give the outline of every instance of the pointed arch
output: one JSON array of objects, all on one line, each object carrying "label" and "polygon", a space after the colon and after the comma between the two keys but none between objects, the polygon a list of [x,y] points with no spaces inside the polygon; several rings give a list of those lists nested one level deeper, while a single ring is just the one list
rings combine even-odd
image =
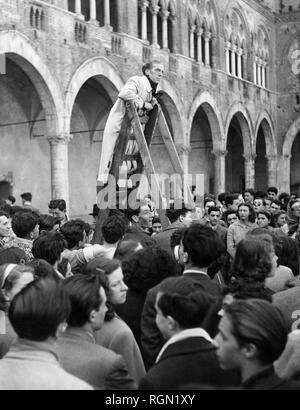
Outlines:
[{"label": "pointed arch", "polygon": [[70,124],[73,107],[78,93],[87,80],[93,77],[101,76],[102,82],[112,101],[116,100],[119,91],[125,83],[120,76],[117,69],[110,61],[103,57],[93,57],[93,58],[86,60],[81,66],[76,69],[66,89],[65,110],[65,125],[66,132],[70,132]]},{"label": "pointed arch", "polygon": [[63,121],[61,113],[63,112],[63,96],[59,84],[48,68],[47,59],[43,54],[36,52],[36,46],[32,44],[28,38],[22,34],[14,30],[11,30],[0,33],[0,54],[5,54],[17,64],[21,67],[31,80],[37,91],[41,100],[42,105],[45,110],[47,128],[47,132],[53,136],[61,134],[63,131]]},{"label": "pointed arch", "polygon": [[296,138],[300,131],[300,116],[291,126],[288,131],[285,138],[283,146],[283,156],[290,156],[292,151],[293,144]]},{"label": "pointed arch", "polygon": [[247,109],[239,102],[235,102],[230,108],[226,118],[225,125],[225,134],[226,142],[225,146],[227,146],[227,141],[229,129],[233,118],[235,117],[238,119],[241,129],[243,138],[244,154],[253,155],[254,150],[253,145],[254,138],[253,137],[254,133],[253,131],[253,127],[250,115]]},{"label": "pointed arch", "polygon": [[255,139],[254,141],[254,145],[255,151],[253,152],[256,152],[256,147],[259,129],[261,125],[262,129],[263,128],[265,138],[266,146],[266,154],[269,155],[277,155],[277,147],[275,134],[273,121],[272,120],[269,114],[265,110],[261,113],[260,113],[256,121],[256,124],[254,134]]},{"label": "pointed arch", "polygon": [[194,118],[199,108],[202,107],[204,110],[208,118],[212,132],[213,142],[213,148],[216,150],[221,149],[225,149],[225,134],[224,130],[222,117],[215,100],[213,98],[208,92],[200,92],[195,98],[189,110],[188,125],[188,137],[190,138]]}]

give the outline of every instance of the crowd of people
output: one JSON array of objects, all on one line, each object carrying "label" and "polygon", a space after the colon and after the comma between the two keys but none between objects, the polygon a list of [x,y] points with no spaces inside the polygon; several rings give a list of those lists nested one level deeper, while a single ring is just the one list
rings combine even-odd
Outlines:
[{"label": "crowd of people", "polygon": [[[168,226],[159,218],[156,206],[149,195],[139,202],[137,209],[111,210],[101,226],[101,243],[93,243],[95,227],[79,219],[68,219],[65,200],[50,200],[48,213],[43,214],[33,206],[31,193],[24,193],[21,206],[16,206],[13,196],[0,202],[0,389],[41,390],[186,390],[191,389],[300,390],[300,194],[279,194],[277,188],[271,186],[266,192],[247,189],[242,193],[205,194],[201,205],[196,203],[197,210],[188,208],[183,202],[174,201],[166,211]],[[98,211],[94,208],[93,216],[97,217]]]}]

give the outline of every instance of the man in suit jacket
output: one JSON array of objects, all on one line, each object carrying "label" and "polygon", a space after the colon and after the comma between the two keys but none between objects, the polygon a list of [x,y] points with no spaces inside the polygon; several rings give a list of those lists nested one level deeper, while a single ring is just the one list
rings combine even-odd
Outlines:
[{"label": "man in suit jacket", "polygon": [[120,132],[123,119],[126,112],[126,102],[133,102],[139,111],[140,116],[141,115],[145,114],[153,109],[157,103],[155,96],[159,84],[164,74],[164,66],[158,61],[153,61],[143,66],[143,76],[137,76],[130,78],[120,92],[117,100],[112,108],[105,127],[103,138],[102,150],[101,155],[98,182],[105,185],[107,183],[110,166],[116,142]]},{"label": "man in suit jacket", "polygon": [[69,302],[62,289],[62,284],[54,280],[42,278],[29,284],[14,297],[9,308],[9,319],[19,338],[11,348],[9,352],[0,362],[0,390],[93,390],[87,383],[68,373],[60,366],[55,348],[55,340],[63,322],[67,319],[69,312]]},{"label": "man in suit jacket", "polygon": [[189,227],[192,223],[192,215],[191,210],[187,209],[184,203],[178,204],[174,204],[171,208],[166,211],[166,215],[171,223],[172,224],[162,232],[154,236],[155,241],[157,242],[158,246],[170,252],[171,252],[171,238],[174,232],[185,227]]},{"label": "man in suit jacket", "polygon": [[77,275],[66,280],[64,284],[64,288],[69,296],[71,303],[71,313],[67,322],[69,326],[63,335],[61,335],[57,342],[57,349],[60,362],[63,368],[70,373],[85,381],[96,389],[123,390],[129,390],[136,389],[136,384],[129,375],[123,358],[111,351],[97,344],[94,335],[94,331],[100,330],[104,322],[105,315],[107,311],[105,291],[101,285],[99,278],[93,275]]},{"label": "man in suit jacket", "polygon": [[184,236],[182,244],[185,255],[184,257],[185,261],[185,268],[183,274],[195,280],[200,281],[204,291],[217,298],[221,297],[222,288],[221,288],[220,284],[210,278],[207,272],[210,265],[220,257],[224,252],[224,245],[217,233],[207,226],[199,224],[193,224],[187,231]]}]

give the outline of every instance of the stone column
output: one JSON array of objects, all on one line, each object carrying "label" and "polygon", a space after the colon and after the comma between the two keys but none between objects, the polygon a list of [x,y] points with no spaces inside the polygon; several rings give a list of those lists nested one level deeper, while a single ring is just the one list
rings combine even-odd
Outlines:
[{"label": "stone column", "polygon": [[194,34],[196,27],[195,25],[194,25],[190,27],[190,58],[194,59],[195,57],[194,39]]},{"label": "stone column", "polygon": [[147,9],[149,6],[149,2],[147,1],[143,1],[141,5],[142,17],[142,40],[147,41]]},{"label": "stone column", "polygon": [[68,160],[68,143],[72,140],[72,135],[62,134],[61,135],[48,137],[48,140],[50,144],[51,168],[51,183],[52,199],[65,199],[67,204],[69,203],[69,183]]},{"label": "stone column", "polygon": [[262,64],[262,87],[266,88],[266,64],[264,61]]},{"label": "stone column", "polygon": [[110,26],[110,0],[103,0],[105,1],[104,4],[104,26]]},{"label": "stone column", "polygon": [[257,82],[258,80],[258,85],[261,86],[262,84],[261,79],[262,81],[261,74],[261,61],[259,58],[257,63],[258,71],[258,75]]},{"label": "stone column", "polygon": [[256,156],[251,154],[246,154],[244,155],[243,155],[245,159],[245,182],[246,188],[251,189],[249,188],[255,189],[255,162]]},{"label": "stone column", "polygon": [[236,76],[237,72],[236,74],[236,55],[237,47],[236,45],[232,45],[231,50],[232,54],[231,55],[231,65],[232,70],[231,74],[234,76]]},{"label": "stone column", "polygon": [[189,154],[191,153],[192,149],[190,145],[186,145],[182,144],[183,145],[177,145],[177,151],[181,161],[185,176],[186,175],[189,173]]},{"label": "stone column", "polygon": [[203,65],[202,56],[202,39],[203,29],[201,28],[196,32],[197,36],[197,47],[198,53],[197,51],[198,56],[198,60],[196,61],[202,65]]},{"label": "stone column", "polygon": [[229,42],[227,42],[225,47],[225,51],[226,67],[226,72],[229,73],[230,73],[230,55],[231,43]]},{"label": "stone column", "polygon": [[211,60],[212,68],[217,68],[217,61],[216,46],[217,40],[216,36],[212,36],[211,43],[212,41],[211,54]]},{"label": "stone column", "polygon": [[75,3],[75,13],[81,15],[82,13],[81,0],[76,0]]},{"label": "stone column", "polygon": [[279,189],[280,191],[290,193],[290,189],[291,183],[290,176],[291,162],[292,156],[290,155],[285,155],[282,157],[281,164],[281,170],[278,174]]},{"label": "stone column", "polygon": [[176,16],[172,16],[171,19],[172,25],[172,29],[173,47],[173,52],[174,54],[178,53],[177,38],[177,26],[176,24],[177,20]]},{"label": "stone column", "polygon": [[90,22],[95,23],[93,24],[98,23],[97,20],[96,4],[96,0],[90,0]]},{"label": "stone column", "polygon": [[84,20],[84,16],[82,14],[82,5],[81,0],[76,0],[75,3],[75,11],[77,18],[82,19],[80,20]]},{"label": "stone column", "polygon": [[165,10],[161,12],[162,21],[162,25],[163,35],[162,34],[163,40],[163,49],[168,50],[168,19],[170,14],[171,13],[166,10]]},{"label": "stone column", "polygon": [[152,37],[152,41],[154,46],[159,47],[158,42],[158,30],[157,19],[157,15],[159,11],[159,6],[154,6],[151,8],[152,16],[152,31],[153,29]]},{"label": "stone column", "polygon": [[214,168],[214,179],[215,183],[214,185],[215,195],[217,196],[221,193],[226,191],[226,157],[228,153],[227,151],[223,150],[213,150],[212,153],[215,157]]},{"label": "stone column", "polygon": [[211,33],[207,32],[209,33],[205,33],[205,66],[210,67],[210,40],[212,36]]},{"label": "stone column", "polygon": [[268,186],[277,186],[277,156],[275,155],[267,155],[266,157],[267,161],[267,165],[268,181]]},{"label": "stone column", "polygon": [[237,51],[237,63],[238,71],[237,76],[240,78],[242,78],[242,57],[243,51],[240,47]]},{"label": "stone column", "polygon": [[257,66],[256,57],[254,58],[253,67],[253,77],[254,75],[253,80],[254,84],[257,84]]}]

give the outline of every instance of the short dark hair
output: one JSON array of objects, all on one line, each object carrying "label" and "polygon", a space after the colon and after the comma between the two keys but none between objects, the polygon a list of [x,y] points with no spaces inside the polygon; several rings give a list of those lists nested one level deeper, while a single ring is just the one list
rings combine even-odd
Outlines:
[{"label": "short dark hair", "polygon": [[143,246],[138,242],[133,240],[121,240],[118,245],[114,255],[114,259],[117,259],[121,261],[132,256],[136,251],[136,250],[139,246]]},{"label": "short dark hair", "polygon": [[31,212],[19,212],[15,214],[14,215],[12,219],[12,228],[17,237],[22,238],[26,238],[34,229],[38,224],[38,217],[35,213]]},{"label": "short dark hair", "polygon": [[169,220],[170,220],[171,224],[175,223],[180,217],[181,216],[186,216],[187,213],[191,210],[187,208],[184,202],[176,202],[178,203],[171,204],[170,208],[166,210],[166,215]]},{"label": "short dark hair", "polygon": [[67,242],[61,234],[57,233],[49,233],[42,235],[35,240],[33,244],[32,251],[33,256],[37,259],[43,259],[52,265],[59,261],[62,253],[67,247]]},{"label": "short dark hair", "polygon": [[239,195],[237,194],[230,194],[226,196],[225,201],[225,206],[228,207],[229,205],[233,205],[234,200],[238,200],[239,199]]},{"label": "short dark hair", "polygon": [[123,217],[121,217],[117,215],[112,215],[105,220],[102,226],[102,232],[104,240],[109,244],[114,244],[119,241],[124,237],[126,230],[126,223]]},{"label": "short dark hair", "polygon": [[0,248],[0,266],[6,264],[17,264],[24,263],[24,265],[27,258],[26,253],[21,249],[17,247],[13,247],[9,248]]},{"label": "short dark hair", "polygon": [[12,203],[12,205],[16,202],[16,198],[14,196],[10,195],[10,197],[9,195],[7,199]]},{"label": "short dark hair", "polygon": [[10,215],[5,211],[0,209],[0,217],[4,216],[8,218],[10,218]]},{"label": "short dark hair", "polygon": [[266,218],[270,221],[272,221],[272,216],[270,212],[263,210],[264,211],[260,211],[259,210],[258,215],[261,214],[265,216],[266,216]]},{"label": "short dark hair", "polygon": [[40,234],[42,231],[51,231],[54,227],[55,225],[60,224],[60,223],[59,219],[55,218],[51,215],[47,214],[43,214],[39,216],[39,220],[38,222],[39,226],[39,230]]},{"label": "short dark hair", "polygon": [[146,71],[153,68],[153,66],[157,64],[162,65],[164,64],[161,61],[157,60],[153,60],[149,62],[144,65],[142,69],[143,74],[146,75]]},{"label": "short dark hair", "polygon": [[102,257],[97,257],[87,264],[85,271],[86,274],[93,274],[95,275],[99,273],[99,270],[103,272],[106,276],[111,274],[121,267],[121,263],[119,260],[115,259],[111,260],[112,259],[106,259]]},{"label": "short dark hair", "polygon": [[255,199],[263,199],[263,200],[268,197],[268,194],[264,191],[259,191],[255,192],[254,200]]},{"label": "short dark hair", "polygon": [[206,207],[207,203],[212,202],[214,202],[215,206],[216,204],[216,200],[212,198],[205,198],[204,203],[204,209]]},{"label": "short dark hair", "polygon": [[158,223],[161,224],[161,219],[158,217],[154,217],[152,221],[152,225],[157,223],[158,225]]},{"label": "short dark hair", "polygon": [[165,317],[171,316],[177,322],[181,329],[186,329],[200,327],[208,313],[214,301],[213,297],[201,290],[195,291],[187,295],[182,295],[178,288],[177,293],[170,292],[166,293],[162,293],[158,301],[158,306]]},{"label": "short dark hair", "polygon": [[83,241],[84,235],[83,233],[84,229],[82,224],[81,224],[76,220],[72,220],[61,226],[60,231],[64,238],[67,242],[67,245],[68,249],[71,249],[78,245],[80,241]]},{"label": "short dark hair", "polygon": [[281,200],[275,199],[273,199],[271,204],[275,204],[281,207],[282,205],[283,204],[279,201]]},{"label": "short dark hair", "polygon": [[219,212],[221,216],[221,210],[220,208],[216,206],[211,206],[213,207],[210,207],[208,211],[208,215],[212,214],[210,213],[213,212]]},{"label": "short dark hair", "polygon": [[29,192],[27,192],[20,195],[20,196],[23,200],[31,202],[32,200],[32,194]]},{"label": "short dark hair", "polygon": [[221,204],[225,203],[225,199],[227,195],[228,197],[229,193],[227,192],[225,192],[218,195],[218,200]]},{"label": "short dark hair", "polygon": [[27,266],[29,266],[33,268],[35,273],[35,278],[48,278],[56,280],[60,280],[59,276],[50,263],[43,259],[33,259],[33,260],[29,262]]},{"label": "short dark hair", "polygon": [[226,210],[223,214],[222,219],[224,219],[227,223],[227,219],[229,215],[234,214],[237,216],[238,216],[238,212],[234,210]]},{"label": "short dark hair", "polygon": [[175,230],[171,236],[170,241],[171,250],[172,249],[176,248],[175,247],[180,245],[186,232],[188,228],[186,227],[183,228]]},{"label": "short dark hair", "polygon": [[185,252],[187,252],[191,260],[194,265],[200,268],[208,267],[223,254],[225,250],[224,245],[222,241],[219,237],[217,233],[210,227],[199,224],[194,224],[186,231],[183,240],[183,244]]},{"label": "short dark hair", "polygon": [[70,314],[67,320],[68,325],[74,327],[82,327],[89,321],[92,310],[98,311],[102,302],[99,291],[102,286],[100,275],[83,275],[79,274],[65,280],[64,283],[64,288],[70,300],[71,310]]},{"label": "short dark hair", "polygon": [[148,290],[158,284],[167,277],[176,276],[177,272],[177,264],[175,260],[169,252],[156,246],[153,246],[140,250],[128,259],[123,261],[122,265],[125,281],[130,290],[142,294],[146,294]]},{"label": "short dark hair", "polygon": [[66,201],[63,199],[54,199],[56,200],[51,200],[48,206],[50,210],[51,209],[59,209],[61,211],[66,211]]},{"label": "short dark hair", "polygon": [[255,191],[254,190],[250,188],[251,189],[245,189],[243,195],[244,197],[246,193],[250,193],[250,195],[254,197],[255,195]]},{"label": "short dark hair", "polygon": [[46,341],[49,337],[55,337],[59,325],[65,321],[68,317],[70,312],[70,303],[61,283],[49,278],[44,278],[33,282],[28,285],[19,293],[12,300],[9,310],[9,319],[15,331],[20,338],[40,342]]},{"label": "short dark hair", "polygon": [[269,187],[267,190],[268,194],[269,193],[271,192],[276,194],[277,196],[278,194],[278,189],[275,187]]},{"label": "short dark hair", "polygon": [[286,346],[288,335],[287,327],[282,313],[274,306],[270,303],[263,300],[254,299],[250,300],[237,301],[232,304],[225,307],[225,315],[229,318],[232,332],[241,347],[249,343],[256,345],[258,356],[258,360],[265,365],[270,365],[280,357]]}]

